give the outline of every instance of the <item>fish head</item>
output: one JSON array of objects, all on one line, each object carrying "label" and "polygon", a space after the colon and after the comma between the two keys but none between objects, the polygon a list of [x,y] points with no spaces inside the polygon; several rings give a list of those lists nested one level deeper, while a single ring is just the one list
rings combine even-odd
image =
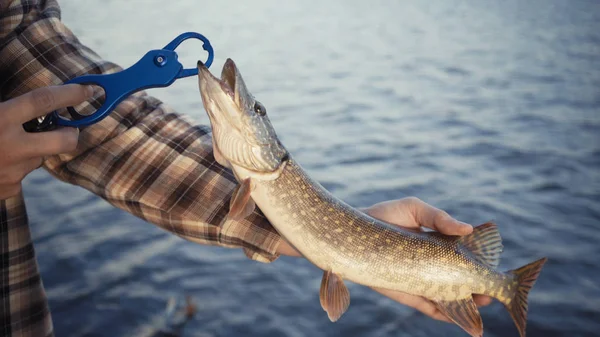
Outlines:
[{"label": "fish head", "polygon": [[287,157],[287,152],[279,140],[267,115],[266,108],[248,90],[240,72],[235,64],[231,59],[227,59],[223,67],[220,78],[215,77],[202,62],[198,62],[199,78],[199,87],[204,107],[209,117],[213,133],[213,147],[217,161],[222,165],[232,168],[239,167],[253,172],[264,173],[276,171]]}]

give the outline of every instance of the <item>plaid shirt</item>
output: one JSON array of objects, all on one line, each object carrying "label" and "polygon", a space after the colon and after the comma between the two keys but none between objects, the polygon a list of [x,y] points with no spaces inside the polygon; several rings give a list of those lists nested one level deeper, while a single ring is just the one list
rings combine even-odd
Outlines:
[{"label": "plaid shirt", "polygon": [[[191,124],[160,101],[143,93],[137,93],[125,100],[106,118],[99,123],[81,130],[78,147],[75,152],[46,158],[43,167],[60,180],[83,187],[118,207],[185,239],[199,243],[229,247],[241,247],[248,257],[265,263],[277,258],[276,250],[281,238],[260,212],[256,212],[243,221],[226,220],[230,198],[236,182],[232,174],[214,161],[210,128]],[[86,74],[112,73],[122,70],[117,65],[103,60],[91,50],[82,44],[60,20],[60,8],[55,0],[0,0],[0,101],[11,99],[39,87],[60,84],[74,77]],[[52,336],[53,330],[47,300],[38,269],[23,197],[19,195],[0,202],[0,336]],[[84,113],[100,107],[98,100],[93,100],[76,107]]]}]

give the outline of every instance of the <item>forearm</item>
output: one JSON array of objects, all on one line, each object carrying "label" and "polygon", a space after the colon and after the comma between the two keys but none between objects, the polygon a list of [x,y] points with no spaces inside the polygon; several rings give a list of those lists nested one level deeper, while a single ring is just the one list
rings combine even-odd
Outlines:
[{"label": "forearm", "polygon": [[[139,92],[125,100],[105,119],[99,123],[81,130],[77,150],[73,153],[48,157],[43,166],[54,176],[64,181],[84,187],[118,207],[191,241],[229,247],[243,247],[247,255],[254,259],[266,262],[276,259],[280,237],[259,211],[240,221],[227,220],[229,200],[236,183],[232,174],[215,162],[212,152],[212,142],[209,128],[193,125],[156,99]],[[0,27],[0,95],[4,101],[40,87],[63,83],[67,80],[88,73],[110,73],[122,70],[118,66],[102,59],[78,40],[59,20],[59,8],[55,1],[29,1],[27,7],[15,1],[3,12]],[[95,100],[76,107],[82,114],[99,108],[99,102]]]}]

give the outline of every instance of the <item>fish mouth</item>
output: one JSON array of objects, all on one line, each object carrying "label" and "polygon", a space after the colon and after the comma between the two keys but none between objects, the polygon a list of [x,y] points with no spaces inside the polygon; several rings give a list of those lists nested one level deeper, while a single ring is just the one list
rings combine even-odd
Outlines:
[{"label": "fish mouth", "polygon": [[236,78],[238,73],[237,68],[235,64],[232,60],[228,58],[225,63],[222,70],[221,75],[221,82],[225,85],[230,89],[230,93],[234,95],[235,93]]},{"label": "fish mouth", "polygon": [[225,63],[222,70],[220,79],[214,76],[205,65],[202,61],[198,61],[199,78],[201,91],[203,98],[209,98],[207,96],[213,96],[218,93],[225,93],[233,99],[235,98],[235,91],[236,79],[238,71],[234,61],[228,58]]},{"label": "fish mouth", "polygon": [[204,64],[204,63],[198,60],[198,76],[200,92],[203,104],[211,122],[214,131],[219,128],[231,128],[240,130],[241,126],[238,120],[242,111],[235,97],[239,97],[239,85],[238,80],[239,72],[235,64],[231,59],[227,59],[223,67],[220,78],[215,77]]}]

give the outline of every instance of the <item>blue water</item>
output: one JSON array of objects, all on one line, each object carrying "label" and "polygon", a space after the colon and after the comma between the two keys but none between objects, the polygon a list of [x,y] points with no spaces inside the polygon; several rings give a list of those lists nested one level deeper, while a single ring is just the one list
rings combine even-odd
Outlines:
[{"label": "blue water", "polygon": [[[600,327],[600,74],[600,3],[596,1],[314,1],[283,2],[279,1],[88,1],[62,0],[63,20],[84,42],[105,57],[127,67],[150,49],[160,48],[183,31],[198,31],[210,38],[217,54],[212,70],[218,74],[226,57],[234,58],[252,92],[266,105],[271,119],[283,142],[309,173],[340,198],[357,206],[413,195],[443,209],[459,219],[476,225],[492,219],[498,223],[505,245],[501,269],[515,268],[543,256],[550,258],[530,296],[528,336],[599,336]],[[188,293],[198,301],[198,313],[185,329],[186,336],[467,336],[457,326],[434,321],[361,286],[349,284],[353,304],[338,323],[330,323],[317,300],[321,271],[304,260],[285,257],[269,265],[248,261],[241,251],[202,246],[184,241],[113,207],[80,188],[60,183],[41,170],[27,177],[24,188],[42,274],[49,295],[57,336],[137,336],[156,327],[168,297]],[[200,123],[208,122],[193,77],[152,93]],[[509,316],[500,303],[481,309],[486,337],[519,336]],[[181,61],[192,67],[203,55],[199,44],[189,43],[181,47]]]}]

